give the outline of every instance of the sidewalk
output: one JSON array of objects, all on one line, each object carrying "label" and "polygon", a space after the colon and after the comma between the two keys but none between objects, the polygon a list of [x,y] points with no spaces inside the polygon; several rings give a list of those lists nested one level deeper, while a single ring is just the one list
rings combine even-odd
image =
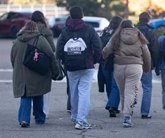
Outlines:
[{"label": "sidewalk", "polygon": [[50,103],[50,115],[48,120],[47,118],[46,124],[42,125],[36,125],[32,116],[31,120],[31,124],[30,128],[20,128],[17,121],[17,115],[19,103],[19,99],[13,98],[12,88],[12,84],[10,83],[0,83],[0,138],[165,138],[165,111],[162,110],[161,103],[161,84],[158,82],[153,84],[153,90],[152,107],[151,111],[152,115],[152,119],[146,120],[142,120],[140,117],[140,113],[141,93],[139,96],[139,100],[137,105],[135,108],[133,119],[134,125],[132,128],[122,128],[122,113],[116,118],[109,118],[109,114],[104,108],[106,101],[106,93],[98,93],[97,82],[94,82],[93,84],[91,96],[91,109],[89,117],[89,121],[95,126],[90,130],[75,130],[74,126],[70,120],[70,116],[66,111],[66,82],[53,82]]}]

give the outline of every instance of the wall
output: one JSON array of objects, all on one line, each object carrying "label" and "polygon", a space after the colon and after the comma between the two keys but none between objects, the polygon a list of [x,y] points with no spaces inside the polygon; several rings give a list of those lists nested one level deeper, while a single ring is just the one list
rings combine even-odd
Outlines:
[{"label": "wall", "polygon": [[40,5],[42,4],[36,5],[14,5],[0,4],[0,14],[1,16],[4,12],[13,11],[28,11],[32,12],[36,10],[39,10],[43,12],[45,16],[49,19],[56,16],[63,15],[67,15],[68,13],[68,12],[65,8],[61,7],[57,7],[57,6],[53,4],[51,5],[52,4],[48,5]]}]

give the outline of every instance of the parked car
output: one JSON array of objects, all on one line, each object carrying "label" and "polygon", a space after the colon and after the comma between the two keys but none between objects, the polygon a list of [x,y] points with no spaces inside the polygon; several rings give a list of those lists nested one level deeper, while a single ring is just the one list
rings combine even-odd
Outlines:
[{"label": "parked car", "polygon": [[10,37],[15,38],[17,33],[25,24],[28,20],[30,20],[32,13],[28,12],[16,12],[10,11],[12,12],[7,12],[1,15],[0,18],[0,37]]},{"label": "parked car", "polygon": [[84,22],[94,27],[94,28],[99,35],[101,35],[102,32],[104,28],[108,26],[109,24],[109,22],[106,18],[102,17],[98,17],[88,16],[84,16],[83,18]]},{"label": "parked car", "polygon": [[165,30],[165,18],[161,18],[163,19],[154,19],[149,22],[149,25],[155,29],[156,29],[157,35],[160,36]]},{"label": "parked car", "polygon": [[[100,34],[104,28],[108,26],[109,25],[109,21],[106,18],[100,17],[84,16],[83,21],[84,19],[84,22],[94,27],[94,28],[99,35],[100,35]],[[58,17],[53,18],[55,19],[50,19],[49,22],[50,28],[52,29],[54,36],[54,37],[58,37],[60,34],[62,29],[65,25],[66,20],[68,16],[60,16]]]},{"label": "parked car", "polygon": [[151,20],[149,24],[154,28],[156,28],[165,27],[165,19],[164,18],[162,19],[157,19]]}]

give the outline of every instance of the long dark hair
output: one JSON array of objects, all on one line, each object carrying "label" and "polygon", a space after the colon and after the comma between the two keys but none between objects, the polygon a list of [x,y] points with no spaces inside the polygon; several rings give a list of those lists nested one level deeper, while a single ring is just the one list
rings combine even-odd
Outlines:
[{"label": "long dark hair", "polygon": [[34,11],[31,17],[31,20],[37,23],[39,22],[45,24],[43,25],[47,26],[46,21],[44,15],[41,11]]}]

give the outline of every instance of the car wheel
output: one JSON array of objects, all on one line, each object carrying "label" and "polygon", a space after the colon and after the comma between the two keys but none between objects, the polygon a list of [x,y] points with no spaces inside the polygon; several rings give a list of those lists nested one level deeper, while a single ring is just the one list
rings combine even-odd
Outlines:
[{"label": "car wheel", "polygon": [[16,26],[13,26],[10,31],[10,37],[12,38],[16,38],[16,35],[19,30],[18,29]]}]

